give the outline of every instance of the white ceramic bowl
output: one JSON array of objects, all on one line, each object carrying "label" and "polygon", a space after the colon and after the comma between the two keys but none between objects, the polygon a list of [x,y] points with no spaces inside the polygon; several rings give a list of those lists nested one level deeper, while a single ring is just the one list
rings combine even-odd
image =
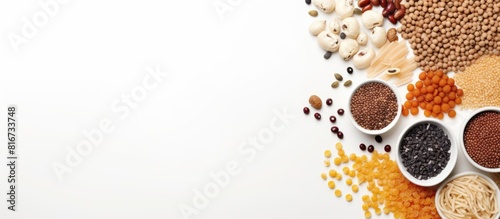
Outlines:
[{"label": "white ceramic bowl", "polygon": [[483,107],[471,113],[464,121],[461,127],[459,135],[459,144],[467,159],[472,165],[481,170],[488,172],[493,172],[497,173],[500,172],[500,168],[490,168],[484,167],[475,162],[469,155],[465,147],[464,138],[464,132],[467,125],[472,118],[477,115],[481,113],[489,111],[493,111],[500,112],[500,108],[498,107]]},{"label": "white ceramic bowl", "polygon": [[[408,180],[417,185],[428,187],[437,185],[438,184],[446,179],[452,171],[456,165],[458,149],[457,142],[452,132],[440,122],[434,119],[424,119],[413,123],[409,126],[403,130],[398,139],[396,147],[397,156],[396,157],[396,161],[401,172]],[[416,178],[409,173],[403,165],[400,153],[400,147],[403,138],[407,133],[410,130],[418,124],[432,124],[437,126],[442,129],[447,136],[451,143],[450,148],[450,159],[443,170],[436,176],[425,180],[423,180]]]},{"label": "white ceramic bowl", "polygon": [[[402,107],[402,100],[399,94],[397,89],[394,85],[390,84],[385,81],[377,79],[372,79],[364,82],[355,87],[355,88],[351,93],[349,98],[347,114],[352,124],[359,130],[364,133],[371,135],[379,135],[384,133],[388,131],[393,127],[395,126],[401,115]],[[391,123],[382,129],[378,130],[372,130],[366,129],[360,126],[355,120],[351,112],[351,101],[354,94],[360,87],[366,84],[371,83],[373,83],[376,82],[383,84],[391,89],[392,91],[395,95],[397,99],[397,113],[395,117]]]},{"label": "white ceramic bowl", "polygon": [[[500,190],[497,184],[489,177],[483,174],[475,172],[467,171],[469,172],[464,172],[453,176],[448,179],[442,184],[439,187],[436,193],[435,198],[436,208],[439,215],[444,219],[446,219],[446,218],[438,204],[440,196],[439,195],[442,189],[451,181],[462,176],[475,175],[482,177],[488,181],[492,186],[495,190],[497,198],[498,209],[499,208],[500,210]],[[493,217],[494,218],[499,218],[500,214],[500,212]]]}]

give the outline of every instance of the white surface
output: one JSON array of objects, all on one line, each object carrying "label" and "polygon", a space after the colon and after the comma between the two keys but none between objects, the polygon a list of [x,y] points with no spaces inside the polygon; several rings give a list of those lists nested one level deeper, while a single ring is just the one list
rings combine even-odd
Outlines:
[{"label": "white surface", "polygon": [[[350,89],[343,87],[334,90],[330,87],[334,72],[342,72],[345,77],[354,80],[353,88],[365,78],[362,70],[349,77],[344,71],[348,65],[335,54],[330,60],[322,59],[323,53],[307,30],[313,19],[306,12],[312,8],[301,1],[226,1],[234,4],[221,21],[212,4],[217,1],[73,1],[64,5],[16,54],[7,37],[10,32],[20,34],[24,17],[29,19],[42,10],[36,1],[2,1],[0,5],[1,35],[3,39],[0,50],[0,100],[5,119],[6,104],[17,104],[19,125],[19,184],[17,213],[8,212],[4,203],[0,209],[0,218],[182,218],[179,208],[181,204],[192,205],[195,190],[201,190],[212,182],[208,173],[221,171],[234,160],[240,164],[238,173],[194,218],[362,218],[361,196],[366,189],[355,195],[352,204],[336,198],[319,175],[323,170],[323,151],[334,146],[338,140],[329,130],[328,116],[340,107],[345,108]],[[101,120],[113,121],[114,127],[81,163],[59,181],[51,166],[52,162],[63,162],[67,153],[85,139],[83,132],[98,128]],[[130,114],[113,111],[113,104],[125,106],[121,98],[137,89],[147,75],[146,66],[157,66],[170,74],[134,108],[129,107]],[[347,153],[359,152],[356,145],[375,141],[356,130],[345,117],[338,117],[337,124],[345,134],[343,144]],[[335,105],[322,108],[323,120],[319,122],[301,112],[311,94],[316,94],[323,98],[332,97]],[[266,131],[275,120],[277,125],[289,122],[273,133],[273,138],[261,150],[249,149],[248,141]],[[385,144],[395,144],[400,131],[413,120],[423,118],[422,112],[418,117],[401,118],[395,128],[383,135]],[[456,119],[445,118],[444,122],[457,132],[465,113],[459,111]],[[456,171],[473,169],[460,152]],[[6,191],[6,165],[0,165],[0,191]],[[296,118],[281,121],[273,110],[282,112],[284,108]],[[0,133],[6,133],[6,124],[1,123]],[[0,160],[5,160],[3,148]]]}]

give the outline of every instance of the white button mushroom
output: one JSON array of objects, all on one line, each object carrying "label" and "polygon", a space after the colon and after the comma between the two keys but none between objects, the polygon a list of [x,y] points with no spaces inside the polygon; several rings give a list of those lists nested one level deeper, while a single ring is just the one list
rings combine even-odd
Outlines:
[{"label": "white button mushroom", "polygon": [[381,27],[376,27],[371,31],[370,38],[371,40],[375,47],[376,46],[378,48],[382,47],[386,42],[387,40],[386,35],[386,31]]},{"label": "white button mushroom", "polygon": [[339,36],[334,34],[327,31],[322,31],[318,36],[318,42],[321,48],[327,51],[333,52],[337,52],[339,49],[341,43],[340,42],[340,38]]},{"label": "white button mushroom", "polygon": [[361,19],[364,26],[368,29],[373,29],[373,28],[378,26],[380,27],[383,25],[384,19],[380,12],[377,12],[372,10],[368,10],[362,14]]},{"label": "white button mushroom", "polygon": [[354,10],[353,0],[336,0],[336,7],[335,11],[338,16],[342,19],[353,16]]},{"label": "white button mushroom", "polygon": [[341,30],[341,21],[335,16],[329,21],[328,26],[329,31],[330,31],[335,34],[339,34]]},{"label": "white button mushroom", "polygon": [[326,20],[317,20],[312,23],[309,28],[309,32],[314,36],[316,36],[320,33],[325,30],[326,24]]},{"label": "white button mushroom", "polygon": [[362,32],[360,32],[360,33],[357,38],[358,39],[356,39],[359,45],[364,46],[367,44],[368,40],[368,35],[366,33]]},{"label": "white button mushroom", "polygon": [[371,48],[367,48],[358,52],[353,58],[353,65],[358,69],[363,69],[369,67],[371,63],[375,56],[375,53],[373,49]]},{"label": "white button mushroom", "polygon": [[341,32],[342,31],[341,35],[340,35],[342,39],[344,38],[342,34],[343,32],[347,38],[356,39],[360,32],[360,29],[359,24],[356,18],[352,17],[349,17],[342,20]]},{"label": "white button mushroom", "polygon": [[357,52],[359,48],[359,46],[356,40],[350,39],[346,39],[341,42],[339,50],[339,55],[346,61],[352,58]]},{"label": "white button mushroom", "polygon": [[330,13],[334,11],[336,6],[336,4],[335,0],[313,0],[313,3],[317,8],[326,13]]}]

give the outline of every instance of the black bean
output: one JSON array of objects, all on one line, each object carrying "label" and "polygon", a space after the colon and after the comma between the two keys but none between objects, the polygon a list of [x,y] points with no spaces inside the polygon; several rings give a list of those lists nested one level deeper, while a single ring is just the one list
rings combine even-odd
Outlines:
[{"label": "black bean", "polygon": [[390,152],[391,150],[391,146],[389,145],[385,145],[384,149],[386,152]]},{"label": "black bean", "polygon": [[348,74],[352,74],[353,72],[353,68],[352,67],[348,67],[347,70]]},{"label": "black bean", "polygon": [[376,135],[375,138],[376,142],[381,143],[382,141],[382,137],[380,135]]},{"label": "black bean", "polygon": [[409,130],[403,137],[399,150],[403,165],[410,174],[416,178],[424,180],[434,177],[440,173],[446,166],[449,160],[451,143],[448,137],[441,128],[435,125],[425,123],[423,124],[419,124]]},{"label": "black bean", "polygon": [[324,56],[324,59],[328,59],[332,56],[332,52],[328,51],[324,54],[323,58]]},{"label": "black bean", "polygon": [[311,0],[305,0],[305,3],[309,5],[311,4]]},{"label": "black bean", "polygon": [[340,35],[341,40],[342,39],[345,39],[346,37],[346,35],[343,31]]}]

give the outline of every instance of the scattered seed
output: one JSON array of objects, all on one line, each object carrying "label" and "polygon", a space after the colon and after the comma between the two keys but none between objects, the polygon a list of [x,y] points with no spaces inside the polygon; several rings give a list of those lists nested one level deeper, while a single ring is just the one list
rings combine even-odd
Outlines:
[{"label": "scattered seed", "polygon": [[348,87],[352,85],[352,81],[351,80],[347,80],[344,84],[345,87]]},{"label": "scattered seed", "polygon": [[332,115],[333,116],[329,116],[331,117],[329,118],[332,123],[335,123],[336,121],[336,117]]},{"label": "scattered seed", "polygon": [[309,99],[309,102],[313,108],[320,110],[322,106],[322,102],[321,98],[320,98],[316,95],[311,95]]},{"label": "scattered seed", "polygon": [[339,82],[338,81],[334,81],[331,85],[332,88],[337,88],[339,86]]},{"label": "scattered seed", "polygon": [[354,14],[358,15],[362,15],[362,10],[358,8],[355,8],[354,10]]},{"label": "scattered seed", "polygon": [[340,73],[335,73],[334,76],[338,81],[342,81],[343,79],[342,75],[338,74]]},{"label": "scattered seed", "polygon": [[324,54],[323,58],[324,56],[324,59],[328,59],[332,56],[332,52],[328,51]]},{"label": "scattered seed", "polygon": [[359,148],[363,151],[365,151],[367,148],[365,144],[361,143],[359,146]]},{"label": "scattered seed", "polygon": [[375,138],[376,142],[381,143],[383,139],[382,138],[380,135],[376,135]]},{"label": "scattered seed", "polygon": [[389,145],[385,145],[384,149],[388,154],[391,150],[391,146]]},{"label": "scattered seed", "polygon": [[321,118],[321,114],[319,113],[315,113],[314,116],[317,120],[320,120]]},{"label": "scattered seed", "polygon": [[311,0],[305,0],[305,3],[309,5],[311,4]]},{"label": "scattered seed", "polygon": [[330,98],[329,97],[326,101],[326,104],[329,106],[331,106],[333,102],[334,101]]},{"label": "scattered seed", "polygon": [[310,10],[308,13],[309,15],[313,17],[317,17],[318,15],[318,11],[314,10]]},{"label": "scattered seed", "polygon": [[342,109],[338,109],[337,112],[339,115],[343,115],[344,114],[344,110]]},{"label": "scattered seed", "polygon": [[331,132],[336,133],[340,132],[339,131],[339,128],[336,126],[332,126],[331,128]]},{"label": "scattered seed", "polygon": [[368,152],[372,153],[374,150],[374,146],[373,145],[369,145],[367,149],[368,151]]},{"label": "scattered seed", "polygon": [[310,113],[310,109],[308,107],[304,107],[303,110],[304,114],[308,115]]}]

